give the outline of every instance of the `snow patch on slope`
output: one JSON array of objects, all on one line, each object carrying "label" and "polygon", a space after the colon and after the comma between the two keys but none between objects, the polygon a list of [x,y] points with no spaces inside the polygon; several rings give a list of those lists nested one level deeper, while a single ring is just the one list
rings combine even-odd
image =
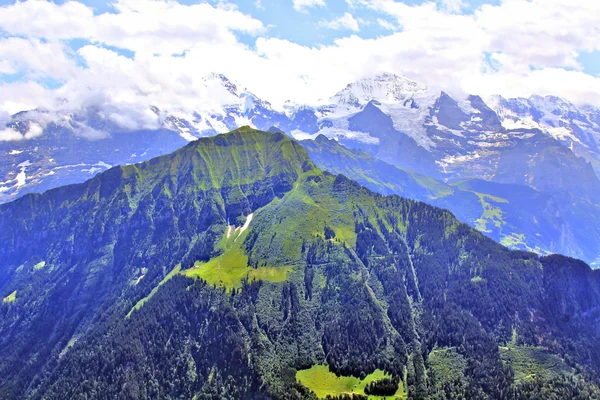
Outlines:
[{"label": "snow patch on slope", "polygon": [[424,124],[425,120],[429,115],[429,107],[436,100],[432,99],[422,103],[419,108],[413,108],[395,104],[382,104],[377,107],[390,116],[393,122],[394,129],[404,133],[415,140],[419,145],[429,151],[433,147],[437,146],[427,134],[426,128]]},{"label": "snow patch on slope", "polygon": [[236,227],[235,225],[229,225],[227,229],[226,236],[227,240],[228,239],[233,235],[235,235],[234,239],[234,243],[249,226],[253,218],[253,213],[250,213],[246,218],[244,225],[240,227]]},{"label": "snow patch on slope", "polygon": [[30,161],[26,160],[18,165],[21,169],[21,170],[17,175],[15,179],[16,181],[16,188],[21,187],[25,185],[26,183],[27,176],[26,175],[26,168],[32,165]]}]

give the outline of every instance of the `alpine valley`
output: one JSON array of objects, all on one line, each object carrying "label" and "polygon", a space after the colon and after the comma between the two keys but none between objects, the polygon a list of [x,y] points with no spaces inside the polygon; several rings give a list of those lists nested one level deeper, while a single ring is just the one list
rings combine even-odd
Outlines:
[{"label": "alpine valley", "polygon": [[[137,164],[113,167],[84,182],[27,194],[0,207],[0,399],[311,399],[324,398],[351,399],[588,399],[600,397],[600,274],[581,261],[558,255],[543,256],[505,247],[455,218],[451,212],[412,199],[376,193],[343,175],[326,172],[317,165],[332,166],[382,192],[412,193],[442,206],[454,204],[466,220],[475,218],[469,204],[481,204],[487,213],[513,213],[511,229],[519,227],[518,201],[554,202],[563,195],[591,203],[596,195],[593,180],[575,196],[567,172],[584,179],[596,176],[592,166],[542,130],[501,128],[484,138],[467,130],[473,126],[492,127],[494,114],[472,97],[470,104],[479,107],[482,121],[446,119],[445,107],[460,107],[443,94],[426,113],[429,132],[420,139],[400,132],[382,104],[371,100],[351,116],[328,119],[309,115],[333,115],[335,111],[304,110],[303,121],[332,126],[346,122],[354,129],[379,121],[377,129],[333,141],[323,136],[302,144],[276,129],[266,132],[247,127],[193,141],[177,150]],[[66,126],[51,122],[40,137],[10,144],[33,164],[61,153],[58,147],[42,150],[41,144],[53,134],[87,143]],[[440,153],[485,147],[482,143],[504,143],[498,150],[457,163],[436,164]],[[393,160],[386,156],[391,146],[381,144],[395,135],[397,151],[411,146],[432,162],[428,165],[399,155]],[[147,136],[152,147],[183,130],[159,130]],[[564,179],[537,167],[541,163],[564,162]],[[506,158],[527,168],[527,178],[510,173]],[[30,132],[34,123],[22,116],[15,128]],[[387,163],[359,150],[342,147],[341,141],[395,162]],[[422,113],[423,107],[411,106],[415,96],[401,112]],[[453,176],[472,173],[472,179],[453,180]],[[501,198],[501,190],[512,190],[515,197]],[[22,174],[40,170],[27,163]],[[446,133],[440,120],[452,126]],[[474,222],[486,225],[485,215]],[[64,179],[80,179],[65,172]],[[538,209],[535,218],[547,215]],[[286,124],[296,123],[279,115]]]},{"label": "alpine valley", "polygon": [[75,109],[25,111],[12,116],[5,128],[15,140],[0,142],[0,201],[7,202],[31,192],[40,192],[66,184],[79,183],[112,166],[136,163],[169,153],[197,138],[223,133],[245,125],[264,130],[275,128],[301,141],[318,167],[333,173],[341,173],[382,194],[397,194],[449,209],[462,221],[504,245],[541,254],[558,253],[581,259],[596,267],[600,261],[600,109],[590,106],[578,106],[553,96],[510,99],[495,96],[485,101],[477,96],[451,96],[403,76],[381,74],[352,83],[330,98],[315,105],[299,105],[289,102],[280,111],[218,73],[204,77],[206,105],[203,109],[159,109],[150,104],[119,105],[108,102]]}]

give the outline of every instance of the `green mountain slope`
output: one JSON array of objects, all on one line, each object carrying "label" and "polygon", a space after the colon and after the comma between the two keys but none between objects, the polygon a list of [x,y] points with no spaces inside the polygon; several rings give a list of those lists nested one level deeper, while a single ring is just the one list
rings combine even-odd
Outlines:
[{"label": "green mountain slope", "polygon": [[386,195],[396,194],[402,196],[412,198],[449,209],[461,220],[473,224],[481,216],[484,211],[477,195],[468,191],[464,191],[420,173],[399,168],[374,157],[360,150],[346,148],[335,140],[321,135],[314,140],[305,140],[301,142],[308,152],[310,157],[318,167],[336,174],[342,174],[376,192]]},{"label": "green mountain slope", "polygon": [[583,259],[595,266],[599,263],[600,247],[600,210],[600,205],[583,193],[576,195],[565,192],[544,193],[526,186],[485,181],[478,179],[472,179],[446,184],[427,176],[390,165],[361,151],[348,149],[334,140],[319,135],[315,140],[301,141],[311,158],[319,168],[338,174],[343,174],[374,191],[387,195],[396,194],[420,200],[436,206],[448,209],[458,218],[495,240],[515,249],[534,251],[540,253],[560,253]]},{"label": "green mountain slope", "polygon": [[[110,170],[83,184],[60,188],[0,206],[0,296],[14,298],[0,305],[0,397],[45,399],[244,398],[299,399],[353,391],[374,396],[387,390],[399,398],[518,398],[544,388],[561,396],[565,393],[597,394],[596,378],[600,370],[599,322],[600,280],[598,273],[579,261],[556,256],[541,259],[530,253],[510,251],[456,220],[449,212],[412,200],[376,194],[341,175],[332,175],[316,168],[301,145],[280,133],[265,133],[244,128],[228,134],[198,140],[176,152],[141,164]],[[538,364],[502,353],[507,344],[549,352],[539,367],[556,358],[565,364],[558,374],[543,374],[543,380],[515,380],[516,368]],[[444,362],[461,368],[460,373],[444,374]]]}]

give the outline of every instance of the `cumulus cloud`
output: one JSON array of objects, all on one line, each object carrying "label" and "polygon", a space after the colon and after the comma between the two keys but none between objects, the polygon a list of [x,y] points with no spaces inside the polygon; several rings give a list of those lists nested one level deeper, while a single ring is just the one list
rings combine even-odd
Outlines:
[{"label": "cumulus cloud", "polygon": [[[435,84],[440,81],[445,85],[486,95],[495,92],[500,94],[515,93],[525,96],[541,91],[567,97],[572,101],[600,103],[600,95],[592,95],[587,87],[577,87],[574,82],[580,82],[583,76],[594,91],[600,86],[598,79],[576,71],[583,69],[577,59],[580,52],[600,49],[600,32],[596,18],[600,13],[600,3],[583,0],[576,0],[567,3],[560,0],[505,0],[497,5],[483,5],[470,15],[454,14],[462,5],[462,1],[445,1],[438,4],[429,2],[414,6],[391,0],[347,0],[355,7],[368,7],[394,18],[402,29],[401,33],[394,34],[400,47],[395,48],[388,59],[399,57],[403,52],[406,56],[404,62],[397,60],[401,71],[410,72],[414,67],[431,68],[429,72],[424,74],[417,71],[415,76]],[[558,75],[567,80],[567,86],[555,81],[547,81],[542,86],[539,81]],[[496,62],[497,72],[487,64],[486,56]],[[438,63],[430,60],[437,55]],[[391,42],[387,37],[380,40]]]},{"label": "cumulus cloud", "polygon": [[34,109],[39,107],[46,108],[52,108],[55,102],[56,93],[52,92],[36,82],[29,81],[27,82],[17,82],[0,84],[0,93],[3,93],[0,97],[0,109],[11,114],[21,111]]},{"label": "cumulus cloud", "polygon": [[386,20],[381,18],[377,18],[377,23],[383,28],[388,30],[395,31],[397,30],[397,27],[392,23]]},{"label": "cumulus cloud", "polygon": [[150,0],[119,0],[113,4],[116,12],[94,15],[92,9],[76,1],[69,1],[59,5],[48,1],[33,1],[29,0],[0,8],[0,27],[10,34],[50,39],[84,39],[138,52],[176,54],[187,51],[196,40],[211,43],[236,42],[234,32],[257,34],[265,29],[261,21],[239,12],[236,8],[226,4],[215,7],[207,3],[184,5],[174,1]]},{"label": "cumulus cloud", "polygon": [[[600,49],[600,31],[598,27],[598,16],[600,12],[600,2],[591,2],[587,0],[574,0],[570,2],[559,0],[505,0],[499,5],[483,5],[471,15],[448,15],[445,11],[445,7],[462,2],[453,0],[446,0],[441,10],[433,3],[425,3],[420,6],[412,6],[391,0],[362,0],[364,5],[395,17],[404,30],[423,33],[427,38],[444,40],[446,32],[452,38],[460,37],[465,40],[470,38],[475,39],[469,48],[478,52],[503,53],[507,61],[527,67],[534,65],[538,67],[576,67],[578,51]],[[453,49],[457,51],[463,51],[459,48]]]},{"label": "cumulus cloud", "polygon": [[0,141],[18,141],[23,139],[23,135],[17,131],[14,130],[10,128],[6,128],[4,129],[0,129]]},{"label": "cumulus cloud", "polygon": [[461,11],[465,6],[465,2],[462,0],[441,0],[440,2],[443,8],[448,11],[451,12],[457,13]]},{"label": "cumulus cloud", "polygon": [[77,68],[75,61],[68,55],[72,52],[63,43],[54,41],[50,42],[35,38],[28,38],[11,37],[0,39],[0,69],[0,73],[10,74],[14,74],[19,72],[32,74],[35,76],[49,76],[58,79],[66,79],[71,76],[76,72]]},{"label": "cumulus cloud", "polygon": [[28,130],[23,133],[11,128],[7,128],[0,130],[0,141],[19,141],[23,140],[32,139],[41,136],[43,132],[43,127],[36,123],[30,123]]},{"label": "cumulus cloud", "polygon": [[[239,68],[239,55],[250,52],[238,42],[234,31],[254,35],[265,30],[261,22],[238,11],[235,6],[222,2],[214,6],[207,3],[183,5],[174,1],[150,0],[120,0],[114,3],[115,12],[94,15],[92,9],[80,3],[71,1],[60,5],[46,1],[26,1],[0,7],[0,29],[13,37],[0,38],[0,73],[8,74],[23,73],[29,78],[28,82],[6,83],[0,84],[3,95],[0,99],[0,108],[11,113],[34,108],[57,109],[81,108],[114,104],[124,110],[130,110],[126,119],[116,118],[127,127],[133,126],[130,117],[138,120],[140,115],[151,119],[152,115],[132,109],[140,107],[147,111],[149,104],[166,104],[177,105],[198,97],[199,86],[192,83],[213,70],[221,71],[225,60]],[[74,53],[66,44],[66,40],[83,39],[92,42]],[[53,91],[43,88],[47,79],[64,83],[59,89]],[[105,46],[132,51],[136,57],[128,58]]]},{"label": "cumulus cloud", "polygon": [[0,61],[0,74],[5,74],[9,75],[12,74],[16,74],[18,71],[15,60],[3,59],[1,60]]},{"label": "cumulus cloud", "polygon": [[361,6],[365,6],[369,5],[368,1],[366,0],[346,0],[346,2],[349,8],[354,9],[358,8]]},{"label": "cumulus cloud", "polygon": [[[408,5],[394,0],[346,0],[353,11],[336,20],[323,22],[333,29],[348,29],[350,34],[327,45],[303,46],[288,40],[270,36],[261,22],[226,3],[183,5],[174,1],[118,0],[113,13],[95,15],[89,7],[74,1],[58,4],[42,1],[27,1],[0,8],[0,28],[7,36],[0,39],[0,74],[25,73],[27,81],[0,84],[0,110],[12,113],[25,109],[74,110],[96,107],[105,111],[106,118],[125,129],[157,126],[161,120],[148,109],[150,105],[185,114],[200,109],[216,111],[229,100],[229,94],[203,77],[210,72],[218,72],[240,83],[258,96],[280,106],[288,99],[309,104],[328,98],[351,82],[378,72],[401,73],[435,88],[459,95],[469,93],[483,95],[528,96],[534,93],[559,95],[578,103],[600,104],[600,79],[584,73],[578,62],[578,52],[600,50],[600,33],[597,27],[600,3],[583,0],[505,0],[497,5],[485,5],[468,14],[463,14],[440,2],[426,2],[420,5]],[[387,35],[366,39],[359,36],[358,13],[363,6],[380,15],[373,22],[391,31]],[[325,5],[324,0],[295,1],[298,10]],[[69,39],[84,39],[90,43],[74,51],[65,44]],[[65,83],[58,89],[50,90],[41,83],[46,77]],[[256,36],[251,46],[242,43],[235,35],[240,32]],[[134,56],[126,57],[117,49],[128,49]],[[2,131],[2,137],[13,137],[14,133]],[[101,131],[81,134],[99,136]]]},{"label": "cumulus cloud", "polygon": [[360,29],[358,20],[353,17],[350,13],[346,12],[345,14],[339,17],[332,20],[323,20],[319,22],[319,26],[330,29],[337,30],[350,30],[356,32],[358,32]]},{"label": "cumulus cloud", "polygon": [[84,38],[93,36],[96,28],[90,23],[94,18],[92,9],[83,4],[76,1],[68,1],[61,5],[48,1],[24,1],[5,6],[0,9],[0,25],[5,31],[15,35],[50,38],[55,39]]},{"label": "cumulus cloud", "polygon": [[296,11],[302,12],[306,12],[308,8],[317,7],[323,7],[326,5],[325,0],[293,0],[293,6]]}]

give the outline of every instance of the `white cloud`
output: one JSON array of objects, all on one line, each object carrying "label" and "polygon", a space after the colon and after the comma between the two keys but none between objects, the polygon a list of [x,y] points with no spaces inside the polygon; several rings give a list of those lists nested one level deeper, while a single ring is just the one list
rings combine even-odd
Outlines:
[{"label": "white cloud", "polygon": [[48,76],[57,79],[66,79],[72,76],[77,69],[75,61],[69,56],[70,52],[66,46],[60,42],[44,42],[36,38],[31,38],[27,39],[14,37],[0,39],[0,69],[0,73],[13,74],[20,71],[33,74],[37,76]]},{"label": "white cloud", "polygon": [[0,97],[0,110],[13,114],[25,110],[31,110],[38,107],[47,108],[52,108],[56,94],[51,91],[46,89],[37,83],[29,81],[30,82],[17,82],[0,84],[0,93],[3,93]]},{"label": "white cloud", "polygon": [[466,5],[464,1],[462,0],[440,0],[440,2],[443,8],[448,11],[451,12],[457,13],[461,11]]},{"label": "white cloud", "polygon": [[349,8],[354,9],[355,9],[361,6],[366,6],[369,4],[367,0],[346,0],[346,2]]},{"label": "white cloud", "polygon": [[43,127],[38,124],[34,123],[31,123],[29,128],[27,132],[24,134],[24,138],[27,139],[31,139],[42,135],[43,131]]},{"label": "white cloud", "polygon": [[[472,15],[449,15],[432,3],[425,3],[420,6],[411,6],[391,0],[362,0],[368,2],[368,6],[396,18],[403,29],[423,33],[427,38],[444,41],[449,37],[453,38],[460,37],[464,40],[469,40],[469,34],[475,41],[467,48],[480,52],[503,52],[506,62],[528,68],[530,64],[539,67],[576,67],[578,50],[600,49],[600,33],[597,16],[600,15],[600,2],[591,2],[587,0],[576,0],[569,2],[558,0],[505,0],[499,5],[483,5]],[[445,0],[446,7],[460,2]],[[463,51],[459,48],[453,49],[457,51]]]},{"label": "white cloud", "polygon": [[0,130],[0,141],[18,141],[32,139],[41,136],[43,132],[43,127],[35,123],[31,123],[27,131],[23,134],[11,128],[7,128]]},{"label": "white cloud", "polygon": [[[399,28],[385,36],[365,40],[353,33],[328,45],[303,46],[284,39],[268,37],[261,22],[224,3],[219,6],[204,3],[187,6],[170,1],[122,0],[116,3],[115,14],[94,15],[88,7],[72,1],[61,5],[40,1],[27,1],[0,8],[0,28],[12,37],[0,39],[0,72],[9,73],[24,71],[30,79],[51,78],[66,83],[60,89],[50,90],[33,81],[0,84],[0,110],[12,113],[25,109],[75,109],[100,105],[108,118],[124,127],[153,127],[160,123],[155,114],[147,112],[149,105],[184,113],[206,108],[217,109],[228,100],[228,94],[208,84],[202,77],[215,71],[241,83],[258,96],[280,106],[289,98],[299,103],[313,103],[322,98],[328,98],[354,80],[379,72],[403,73],[432,87],[458,94],[470,93],[483,95],[528,96],[533,93],[559,95],[577,103],[585,102],[600,105],[600,79],[583,73],[576,59],[580,51],[600,50],[597,16],[600,12],[600,2],[549,0],[505,0],[498,5],[483,6],[468,15],[453,13],[439,3],[431,2],[413,6],[390,0],[347,0],[352,7],[369,7],[381,13],[379,25]],[[73,53],[62,41],[71,38],[85,38],[92,43]],[[246,46],[236,38],[235,31],[258,35],[253,47]],[[109,45],[134,51],[133,58],[124,57],[102,45]],[[360,21],[348,14],[357,24],[334,25],[357,32]],[[485,57],[492,57],[498,65],[497,70],[490,69]],[[81,132],[85,136],[99,136],[102,132]],[[76,19],[70,25],[64,22],[65,16]],[[2,131],[7,138],[14,133]]]},{"label": "white cloud", "polygon": [[326,21],[324,20],[319,22],[319,26],[330,29],[337,30],[350,30],[356,32],[360,31],[359,23],[350,13],[346,12],[344,15],[339,17],[332,20]]},{"label": "white cloud", "polygon": [[17,131],[14,130],[10,128],[8,128],[0,130],[0,141],[16,141],[23,140],[23,135]]},{"label": "white cloud", "polygon": [[149,53],[174,54],[189,50],[198,41],[215,44],[220,43],[236,43],[233,31],[254,34],[261,32],[264,28],[261,22],[230,7],[214,7],[206,3],[202,3],[188,6],[173,2],[142,0],[120,0],[116,5],[119,14],[103,14],[97,18],[98,33],[97,40],[119,47]]},{"label": "white cloud", "polygon": [[307,12],[307,9],[314,7],[323,7],[326,5],[325,0],[293,0],[293,6],[296,11],[303,12]]},{"label": "white cloud", "polygon": [[15,61],[13,60],[7,59],[3,59],[1,60],[0,61],[0,74],[14,74],[18,72],[17,66]]},{"label": "white cloud", "polygon": [[[394,17],[403,30],[395,35],[400,46],[391,53],[388,61],[404,53],[406,57],[403,61],[398,60],[396,71],[409,72],[416,66],[432,69],[425,74],[415,71],[417,76],[431,83],[443,82],[442,86],[455,86],[462,90],[474,90],[482,94],[490,92],[493,88],[500,94],[507,92],[513,85],[520,88],[520,92],[529,95],[540,88],[539,81],[540,77],[550,78],[560,71],[562,78],[580,82],[578,71],[570,71],[562,68],[582,69],[577,60],[580,51],[600,50],[600,31],[596,17],[600,14],[600,2],[577,0],[568,3],[560,0],[505,0],[498,5],[483,5],[471,15],[452,14],[447,11],[456,11],[462,2],[425,3],[419,6],[412,6],[392,0],[349,0],[351,4],[369,7]],[[567,92],[558,82],[548,81],[545,85],[545,90],[577,102],[593,100],[595,104],[600,104],[600,95],[591,95],[586,87],[574,87]],[[495,72],[486,66],[485,55],[490,54],[493,59],[500,63],[500,70]],[[588,84],[593,83],[593,87],[597,87],[597,79],[590,77]],[[472,85],[474,80],[487,86]],[[430,62],[437,53],[438,62]],[[506,86],[492,82],[505,82]],[[380,40],[389,42],[388,37]]]},{"label": "white cloud", "polygon": [[5,6],[0,8],[0,27],[10,34],[37,37],[42,37],[55,39],[84,38],[93,36],[96,28],[90,23],[93,19],[93,13],[92,9],[77,1],[68,1],[61,5],[48,1],[24,1]]},{"label": "white cloud", "polygon": [[29,0],[0,8],[0,27],[10,34],[34,37],[42,37],[51,40],[81,38],[139,52],[177,54],[186,51],[197,41],[213,43],[236,42],[233,32],[257,34],[265,29],[260,21],[242,13],[230,5],[224,3],[216,7],[206,3],[183,5],[174,1],[152,0],[119,0],[113,4],[117,13],[106,13],[95,16],[91,8],[74,1],[69,1],[61,5],[46,1],[33,1]]},{"label": "white cloud", "polygon": [[0,110],[0,126],[4,126],[8,123],[10,122],[11,118],[10,114],[7,112],[1,109]]},{"label": "white cloud", "polygon": [[377,18],[377,23],[383,28],[388,30],[395,31],[397,30],[397,27],[392,23],[388,21],[381,18]]}]

